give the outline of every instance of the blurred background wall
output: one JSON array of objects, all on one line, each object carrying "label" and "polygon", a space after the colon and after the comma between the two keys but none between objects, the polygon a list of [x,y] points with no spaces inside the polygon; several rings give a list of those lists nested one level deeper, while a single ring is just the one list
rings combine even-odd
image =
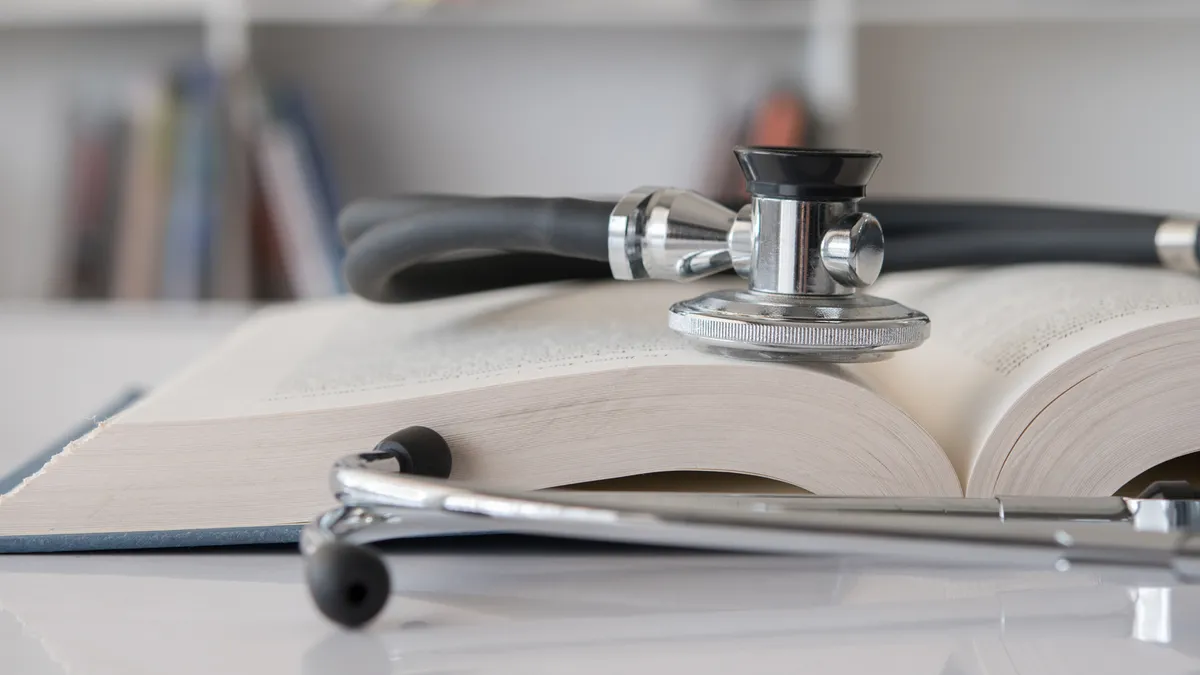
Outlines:
[{"label": "blurred background wall", "polygon": [[[1200,3],[1123,3],[1117,14],[1107,2],[1027,3],[942,3],[896,0],[872,14],[868,4],[851,30],[812,22],[815,6],[843,17],[856,6],[839,0],[763,4],[750,0],[722,3],[648,2],[653,20],[615,8],[577,16],[561,9],[549,19],[524,9],[508,21],[430,21],[376,15],[346,4],[280,3],[250,20],[245,33],[248,63],[261,78],[293,84],[307,100],[340,201],[411,191],[553,194],[617,193],[648,182],[712,190],[740,122],[772,85],[794,82],[822,119],[814,144],[863,146],[885,154],[869,194],[1038,200],[1164,211],[1200,211]],[[62,8],[30,10],[18,1],[0,14],[0,297],[24,299],[53,296],[70,234],[71,110],[81,97],[120,99],[131,83],[202,53],[214,40],[203,9],[162,12],[161,3],[128,1],[121,11],[96,15],[91,3],[58,1]],[[488,12],[502,16],[506,3],[498,0]]]},{"label": "blurred background wall", "polygon": [[1200,21],[1057,22],[1010,25],[977,25],[869,27],[861,32],[856,143],[882,151],[886,157],[872,183],[873,194],[984,197],[1055,201],[1156,211],[1200,212]]}]

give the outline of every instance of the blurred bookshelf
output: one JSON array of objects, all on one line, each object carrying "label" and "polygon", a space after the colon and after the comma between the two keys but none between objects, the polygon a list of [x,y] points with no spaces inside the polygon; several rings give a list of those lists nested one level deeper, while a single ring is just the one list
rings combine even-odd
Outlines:
[{"label": "blurred bookshelf", "polygon": [[339,269],[341,253],[334,223],[340,203],[306,96],[296,87],[260,81],[246,68],[219,69],[205,59],[195,59],[131,82],[115,94],[79,96],[70,107],[64,199],[65,234],[55,295],[70,299],[142,301],[265,301],[334,295],[342,291]]},{"label": "blurred bookshelf", "polygon": [[[1190,122],[1200,98],[1188,84],[1200,76],[1200,1],[1178,0],[324,0],[0,0],[0,205],[0,299],[265,302],[342,293],[335,215],[348,200],[404,192],[469,191],[485,194],[589,194],[621,192],[641,184],[670,184],[711,191],[728,188],[728,148],[758,109],[782,91],[796,92],[817,144],[870,146],[885,153],[873,187],[880,194],[1042,198],[1135,208],[1200,211],[1200,194],[1188,186],[1188,158],[1200,153],[1200,126]],[[1048,180],[1028,168],[1063,157],[1078,163]],[[1138,169],[1166,158],[1161,177]]]}]

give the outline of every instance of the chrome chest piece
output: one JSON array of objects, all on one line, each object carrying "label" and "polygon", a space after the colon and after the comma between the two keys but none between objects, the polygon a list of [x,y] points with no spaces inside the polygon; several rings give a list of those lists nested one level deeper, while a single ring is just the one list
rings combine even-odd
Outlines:
[{"label": "chrome chest piece", "polygon": [[611,213],[608,238],[610,266],[617,280],[658,279],[689,281],[732,269],[750,282],[747,290],[721,289],[671,306],[668,326],[702,348],[744,359],[846,362],[877,360],[919,345],[929,336],[930,322],[926,315],[893,301],[860,292],[876,280],[883,265],[884,239],[880,221],[858,209],[868,182],[882,157],[875,152],[758,147],[735,149],[753,200],[737,213],[692,191],[666,188],[644,188],[626,195]]}]

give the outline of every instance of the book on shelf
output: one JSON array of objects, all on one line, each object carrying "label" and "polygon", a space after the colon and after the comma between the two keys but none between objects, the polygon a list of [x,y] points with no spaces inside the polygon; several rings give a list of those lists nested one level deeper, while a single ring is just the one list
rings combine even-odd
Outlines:
[{"label": "book on shelf", "polygon": [[117,533],[127,542],[218,543],[269,531],[295,537],[296,528],[335,503],[325,480],[333,460],[365,450],[407,425],[429,426],[447,437],[454,457],[452,478],[505,489],[663,489],[728,492],[807,492],[826,495],[990,496],[997,495],[1095,496],[1137,491],[1152,477],[1188,478],[1197,469],[1200,429],[1200,278],[1155,268],[1065,264],[887,274],[872,290],[928,312],[934,325],[927,343],[878,363],[827,365],[749,362],[698,352],[666,327],[666,309],[672,302],[739,281],[725,276],[694,283],[585,281],[532,285],[406,305],[375,305],[349,295],[264,308],[210,353],[64,450],[0,501],[0,548],[105,547]]},{"label": "book on shelf", "polygon": [[[317,210],[316,217],[320,224],[319,233],[323,249],[336,269],[344,252],[337,230],[337,224],[341,201],[327,154],[327,147],[308,98],[297,87],[279,86],[272,91],[271,105],[277,119],[283,124],[289,125],[298,145],[299,163],[304,169],[305,182]],[[340,274],[334,274],[334,282],[339,290],[345,290],[345,284]]]},{"label": "book on shelf", "polygon": [[138,80],[131,88],[128,151],[124,168],[126,179],[120,198],[120,212],[115,239],[112,296],[130,300],[150,300],[158,296],[162,262],[160,252],[165,244],[164,238],[171,162],[171,146],[178,107],[157,79]]},{"label": "book on shelf", "polygon": [[209,295],[221,299],[240,299],[257,297],[253,283],[254,254],[252,233],[250,192],[252,188],[250,159],[247,150],[255,135],[253,114],[249,104],[252,82],[244,72],[227,73],[224,86],[218,92],[218,106],[223,112],[217,119],[215,148],[217,152],[215,167],[216,174],[213,204],[215,214],[214,241],[209,249],[211,253],[207,268]]},{"label": "book on shelf", "polygon": [[80,98],[70,113],[70,134],[67,160],[69,171],[66,188],[69,199],[66,218],[66,246],[59,286],[63,294],[81,298],[101,298],[110,294],[114,273],[113,265],[114,241],[120,209],[118,203],[124,181],[125,145],[128,129],[124,119],[114,113],[110,104],[101,98],[86,95]]},{"label": "book on shelf", "polygon": [[215,73],[202,64],[178,72],[174,83],[180,107],[166,227],[164,257],[161,267],[161,293],[166,299],[179,300],[199,299],[204,297],[212,230],[215,226],[213,209],[217,139],[217,109]]},{"label": "book on shelf", "polygon": [[299,117],[296,92],[286,90],[282,93],[263,91],[261,127],[255,141],[254,153],[272,222],[276,224],[276,239],[280,247],[284,272],[290,285],[300,297],[323,297],[341,293],[340,252],[336,244],[336,204],[327,203],[332,190],[326,187],[327,175],[317,170],[318,153],[314,149],[315,133],[307,127],[308,119]]},{"label": "book on shelf", "polygon": [[315,112],[300,88],[280,83],[262,83],[253,71],[218,70],[197,60],[130,83],[125,99],[112,106],[79,106],[71,116],[68,163],[66,243],[60,293],[66,297],[87,298],[256,301],[324,296],[344,292],[340,271],[341,250],[336,231],[338,194]]}]

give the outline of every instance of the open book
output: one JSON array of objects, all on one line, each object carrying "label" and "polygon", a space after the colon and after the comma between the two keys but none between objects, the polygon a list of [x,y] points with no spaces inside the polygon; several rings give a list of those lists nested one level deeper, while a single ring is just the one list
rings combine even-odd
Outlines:
[{"label": "open book", "polygon": [[453,478],[513,489],[678,487],[741,492],[792,490],[844,495],[1110,495],[1161,467],[1180,472],[1179,458],[1200,449],[1200,278],[1154,269],[1077,265],[1047,265],[893,275],[871,289],[929,313],[934,324],[927,344],[879,363],[835,366],[752,363],[698,352],[666,328],[668,304],[738,280],[730,277],[683,285],[663,282],[576,282],[523,287],[410,305],[379,306],[349,297],[265,308],[211,354],[66,449],[0,501],[0,537],[253,528],[301,524],[334,503],[326,481],[331,461],[342,455],[368,450],[388,434],[409,425],[426,425],[445,435],[453,450]]}]

